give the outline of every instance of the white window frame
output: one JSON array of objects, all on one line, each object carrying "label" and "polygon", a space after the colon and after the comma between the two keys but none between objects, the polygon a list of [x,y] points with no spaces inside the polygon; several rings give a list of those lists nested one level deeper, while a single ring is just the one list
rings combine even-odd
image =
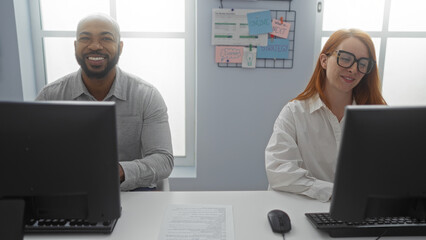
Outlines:
[{"label": "white window frame", "polygon": [[[195,72],[196,68],[195,55],[196,44],[195,37],[195,18],[196,0],[185,0],[185,32],[162,32],[158,33],[148,32],[137,32],[121,31],[121,38],[180,38],[185,40],[185,142],[185,156],[175,156],[175,166],[191,167],[195,167],[196,133],[196,117],[195,93],[196,89]],[[48,37],[70,37],[75,38],[75,30],[71,31],[49,31],[43,30],[41,25],[40,0],[31,0],[29,3],[31,19],[31,26],[33,42],[35,73],[35,82],[37,94],[46,85],[47,81],[45,60],[44,53],[43,38]],[[116,0],[110,0],[110,16],[116,19]]]},{"label": "white window frame", "polygon": [[[389,21],[391,8],[391,4],[392,0],[385,0],[384,8],[383,23],[381,31],[365,31],[373,38],[379,38],[381,42],[379,52],[379,58],[378,65],[379,75],[382,85],[385,80],[383,77],[386,58],[387,40],[390,38],[426,38],[426,32],[416,31],[403,31],[405,32],[397,31],[389,31]],[[316,64],[316,60],[322,48],[321,43],[321,39],[325,37],[330,37],[335,31],[323,31],[323,25],[322,27],[323,19],[324,7],[326,7],[323,0],[317,0],[317,8],[322,10],[320,11],[317,10],[316,31],[315,36],[317,40],[315,44],[315,51],[317,54],[315,59],[314,57],[314,64]]]}]

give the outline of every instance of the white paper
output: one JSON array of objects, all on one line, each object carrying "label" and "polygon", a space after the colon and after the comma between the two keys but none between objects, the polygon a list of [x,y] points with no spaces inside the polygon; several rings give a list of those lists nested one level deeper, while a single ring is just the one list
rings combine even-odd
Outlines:
[{"label": "white paper", "polygon": [[249,36],[249,30],[248,26],[247,13],[263,11],[266,10],[254,9],[212,9],[212,45],[233,45],[248,46],[251,44],[254,46],[267,46],[267,41],[268,37],[267,34],[262,34],[254,36]]},{"label": "white paper", "polygon": [[160,233],[159,240],[195,240],[193,239],[202,240],[234,240],[234,232],[233,223],[232,206],[226,205],[170,205],[167,210]]},{"label": "white paper", "polygon": [[243,52],[244,52],[242,64],[242,68],[255,68],[256,66],[256,60],[257,48],[253,47],[252,47],[250,51],[250,47],[245,47]]}]

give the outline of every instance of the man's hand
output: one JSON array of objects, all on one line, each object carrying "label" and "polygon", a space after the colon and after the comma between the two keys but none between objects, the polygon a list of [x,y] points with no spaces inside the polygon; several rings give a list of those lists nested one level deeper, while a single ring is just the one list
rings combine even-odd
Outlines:
[{"label": "man's hand", "polygon": [[120,183],[122,183],[125,179],[124,172],[122,167],[119,163],[119,169]]}]

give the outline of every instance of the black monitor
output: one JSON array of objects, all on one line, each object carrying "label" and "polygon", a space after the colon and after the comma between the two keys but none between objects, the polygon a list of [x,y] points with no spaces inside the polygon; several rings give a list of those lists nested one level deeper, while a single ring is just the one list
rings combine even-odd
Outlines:
[{"label": "black monitor", "polygon": [[[84,219],[90,223],[107,222],[118,219],[121,213],[116,126],[115,103],[111,102],[81,102],[52,101],[48,102],[0,102],[0,205],[5,209],[17,208],[11,211],[11,215],[18,215],[24,207],[23,216],[14,226],[18,226],[30,219]],[[10,222],[6,215],[0,215],[0,222]]]},{"label": "black monitor", "polygon": [[345,119],[342,138],[339,152],[330,212],[331,216],[336,219],[355,222],[368,218],[381,217],[408,216],[420,219],[425,219],[426,213],[426,106],[398,107],[380,106],[374,105],[372,106],[350,106],[346,108]]}]

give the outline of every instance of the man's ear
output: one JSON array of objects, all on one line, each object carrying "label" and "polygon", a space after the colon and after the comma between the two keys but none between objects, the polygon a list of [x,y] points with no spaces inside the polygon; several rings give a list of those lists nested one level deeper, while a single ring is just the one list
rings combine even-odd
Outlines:
[{"label": "man's ear", "polygon": [[120,57],[122,52],[123,46],[123,41],[120,41],[119,45],[119,49]]},{"label": "man's ear", "polygon": [[322,53],[319,57],[320,63],[322,67],[322,68],[326,70],[327,68],[327,64],[328,56],[326,54]]}]

